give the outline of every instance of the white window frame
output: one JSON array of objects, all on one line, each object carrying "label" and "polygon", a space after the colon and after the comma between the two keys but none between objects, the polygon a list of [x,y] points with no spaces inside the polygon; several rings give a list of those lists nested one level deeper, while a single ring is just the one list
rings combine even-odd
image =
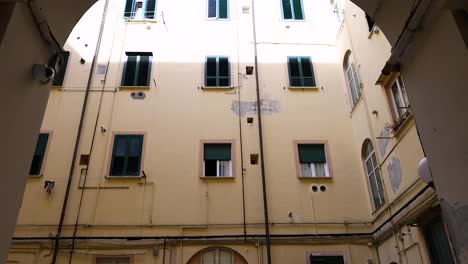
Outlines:
[{"label": "white window frame", "polygon": [[203,162],[203,175],[204,177],[233,177],[232,174],[232,160],[233,159],[229,160],[229,175],[223,175],[221,176],[220,169],[220,162],[226,160],[216,160],[216,167],[217,175],[215,176],[207,176],[205,172],[206,165],[205,164],[205,159]]},{"label": "white window frame", "polygon": [[[401,74],[398,74],[398,75],[388,88],[389,90],[390,95],[391,99],[391,105],[392,105],[396,121],[397,122],[401,121],[404,117],[406,117],[409,111],[410,111],[409,102],[407,97],[406,90],[403,79],[402,80]],[[395,84],[398,92],[398,96],[401,102],[403,102],[405,110],[404,112],[400,114],[399,108],[396,102],[395,96],[393,92],[393,88]],[[401,85],[400,83],[401,80]]]},{"label": "white window frame", "polygon": [[227,17],[225,18],[220,18],[219,15],[219,0],[216,0],[216,16],[214,17],[209,17],[209,0],[206,0],[206,19],[209,20],[230,20],[230,0],[227,0],[227,8],[226,13],[227,11]]},{"label": "white window frame", "polygon": [[[345,76],[347,83],[348,89],[350,94],[349,94],[352,107],[354,107],[359,100],[362,95],[361,90],[361,83],[360,79],[358,75],[358,71],[352,57],[353,55],[351,51],[345,56],[346,62]],[[353,94],[353,90],[356,94],[356,99],[354,100]],[[352,78],[350,79],[348,74],[351,70],[351,76]],[[357,83],[357,87],[355,87],[356,85],[355,84]]]},{"label": "white window frame", "polygon": [[[307,178],[324,177],[330,177],[329,171],[328,164],[327,162],[324,163],[324,169],[325,175],[319,175],[318,177],[316,170],[315,165],[319,163],[300,163],[301,169],[301,176]],[[302,174],[302,165],[303,165],[306,164],[310,166],[311,172],[311,176],[306,176]],[[321,164],[323,163],[320,163]]]},{"label": "white window frame", "polygon": [[333,6],[333,12],[334,12],[339,23],[340,23],[344,20],[343,13],[343,12],[339,3],[339,0],[335,0]]},{"label": "white window frame", "polygon": [[[383,192],[383,189],[379,191],[379,185],[377,181],[376,172],[377,170],[380,176],[380,183],[382,187],[383,188],[382,176],[379,170],[379,168],[378,164],[374,168],[374,165],[371,160],[373,156],[375,160],[377,163],[377,158],[375,153],[375,149],[371,141],[366,141],[365,144],[365,150],[364,155],[368,150],[368,146],[372,146],[372,149],[367,156],[364,157],[364,168],[366,172],[367,176],[367,180],[369,184],[369,188],[371,193],[371,198],[372,204],[374,209],[377,209],[381,207],[385,202],[385,196]],[[374,195],[376,191],[380,202],[381,203],[377,206],[374,202]],[[376,186],[374,186],[378,189],[374,190],[373,190],[370,178],[372,177],[373,175]],[[372,165],[372,171],[370,172],[368,171],[367,164],[368,161],[370,161]]]},{"label": "white window frame", "polygon": [[[149,0],[134,0],[133,3],[130,16],[128,19],[131,20],[154,20],[156,19],[156,15],[157,1],[155,1],[155,4],[153,18],[146,18],[145,15],[147,11],[146,12],[147,5],[147,1]],[[141,10],[139,15],[137,17],[137,2],[142,2],[142,5]]]}]

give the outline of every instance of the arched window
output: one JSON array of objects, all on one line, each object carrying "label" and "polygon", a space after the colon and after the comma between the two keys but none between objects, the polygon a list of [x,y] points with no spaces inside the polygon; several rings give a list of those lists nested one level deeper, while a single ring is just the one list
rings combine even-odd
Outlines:
[{"label": "arched window", "polygon": [[375,153],[372,143],[368,138],[363,145],[363,158],[366,172],[371,192],[373,204],[375,209],[379,208],[385,201],[383,190],[383,186],[381,178],[380,172]]},{"label": "arched window", "polygon": [[203,250],[191,257],[187,264],[248,264],[245,260],[241,255],[234,251],[228,248],[224,247],[212,247]]},{"label": "arched window", "polygon": [[357,69],[354,63],[351,55],[352,55],[351,51],[348,50],[345,55],[343,65],[350,98],[351,104],[353,106],[355,105],[358,100],[361,96],[361,89],[360,81],[358,76]]}]

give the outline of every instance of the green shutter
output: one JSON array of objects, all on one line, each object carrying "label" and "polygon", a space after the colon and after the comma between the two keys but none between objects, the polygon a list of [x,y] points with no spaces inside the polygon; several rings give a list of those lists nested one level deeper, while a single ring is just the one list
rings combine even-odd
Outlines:
[{"label": "green shutter", "polygon": [[68,63],[70,52],[66,51],[68,52],[63,53],[63,58],[64,60],[59,71],[55,76],[52,85],[57,86],[62,86],[63,84],[65,74]]},{"label": "green shutter", "polygon": [[49,134],[45,133],[40,133],[38,137],[36,144],[36,146],[31,165],[29,175],[39,175],[40,173],[47,145],[49,136]]},{"label": "green shutter", "polygon": [[110,176],[138,176],[140,173],[141,158],[142,152],[143,139],[143,135],[116,135],[114,139],[114,143],[112,157],[111,161]]},{"label": "green shutter", "polygon": [[131,18],[132,16],[133,0],[126,0],[126,4],[124,14],[124,18]]},{"label": "green shutter", "polygon": [[217,0],[208,0],[208,18],[216,18],[217,14]]},{"label": "green shutter", "polygon": [[296,20],[303,20],[302,4],[302,0],[292,0],[293,4],[294,18]]},{"label": "green shutter", "polygon": [[302,82],[303,86],[310,87],[314,87],[316,86],[314,73],[313,66],[312,62],[310,57],[301,57],[301,62]]},{"label": "green shutter", "polygon": [[325,146],[322,144],[299,144],[298,147],[299,159],[300,163],[326,163]]},{"label": "green shutter", "polygon": [[219,143],[213,144],[209,143],[211,144],[204,144],[204,160],[231,160],[231,144],[225,143],[217,144]]},{"label": "green shutter", "polygon": [[217,0],[219,1],[218,3],[219,5],[218,18],[223,19],[227,19],[228,17],[228,0]]},{"label": "green shutter", "polygon": [[156,0],[147,0],[146,5],[146,7],[145,18],[149,19],[153,19],[155,18],[156,6]]},{"label": "green shutter", "polygon": [[290,0],[282,0],[283,20],[284,19],[291,19],[293,18],[292,14],[292,10]]},{"label": "green shutter", "polygon": [[437,264],[441,263],[446,264],[454,264],[454,261],[449,242],[446,234],[444,225],[440,216],[437,216],[428,223],[429,224],[424,225],[423,230],[425,240],[428,252],[430,258],[431,264]]}]

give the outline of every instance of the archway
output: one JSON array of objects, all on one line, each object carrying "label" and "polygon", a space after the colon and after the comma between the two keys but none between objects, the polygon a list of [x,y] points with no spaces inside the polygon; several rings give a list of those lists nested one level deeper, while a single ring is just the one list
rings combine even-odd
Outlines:
[{"label": "archway", "polygon": [[229,248],[225,247],[210,247],[202,250],[193,255],[187,263],[188,264],[248,264],[244,257],[235,251]]}]

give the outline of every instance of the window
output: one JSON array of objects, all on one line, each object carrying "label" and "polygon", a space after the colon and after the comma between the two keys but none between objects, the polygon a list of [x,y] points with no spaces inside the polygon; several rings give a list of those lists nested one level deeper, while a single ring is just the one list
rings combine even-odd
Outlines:
[{"label": "window", "polygon": [[124,14],[124,18],[135,20],[153,19],[155,18],[156,6],[156,0],[126,0],[126,4]]},{"label": "window", "polygon": [[288,63],[289,81],[291,87],[315,87],[316,85],[313,67],[310,57],[288,57]]},{"label": "window", "polygon": [[344,264],[344,260],[343,256],[330,256],[314,255],[310,255],[309,259],[310,263],[311,264]]},{"label": "window", "polygon": [[300,169],[300,177],[329,177],[330,175],[328,166],[327,162],[325,146],[324,144],[297,144],[299,161]]},{"label": "window", "polygon": [[352,107],[353,107],[361,96],[361,86],[356,67],[352,59],[352,56],[351,51],[348,51],[345,56],[344,63],[344,68],[347,84],[349,91],[351,103]]},{"label": "window", "polygon": [[139,176],[142,157],[143,135],[115,135],[113,148],[111,160],[110,172],[109,176]]},{"label": "window", "polygon": [[126,52],[127,58],[124,66],[121,86],[137,86],[148,87],[150,82],[151,71],[152,59],[152,52]]},{"label": "window", "polygon": [[304,20],[302,0],[281,0],[282,2],[282,11],[283,19],[288,20]]},{"label": "window", "polygon": [[385,201],[383,190],[383,186],[382,184],[380,172],[375,153],[373,146],[370,140],[368,138],[363,145],[363,154],[365,169],[370,187],[374,209],[379,208]]},{"label": "window", "polygon": [[401,74],[400,74],[391,85],[389,90],[390,98],[390,102],[392,110],[394,120],[397,124],[404,119],[410,112],[409,102],[407,96],[406,91]]},{"label": "window", "polygon": [[202,252],[201,257],[201,264],[233,264],[235,263],[234,258],[234,254],[230,251],[224,249],[218,248],[214,249],[213,249]]},{"label": "window", "polygon": [[96,264],[130,264],[130,258],[126,257],[100,257],[96,258]]},{"label": "window", "polygon": [[340,22],[344,21],[343,20],[343,15],[342,10],[339,3],[339,0],[335,0],[334,2],[333,11],[335,13],[337,21]]},{"label": "window", "polygon": [[29,175],[32,175],[37,176],[41,175],[42,167],[44,159],[46,152],[49,136],[49,133],[40,133],[37,140],[35,151],[33,156],[32,163],[30,168]]},{"label": "window", "polygon": [[205,87],[230,87],[230,65],[228,57],[218,56],[213,57],[207,57],[205,67]]},{"label": "window", "polygon": [[427,222],[423,227],[423,232],[431,264],[437,264],[441,263],[448,264],[455,264],[448,239],[446,233],[444,224],[440,216],[436,216]]},{"label": "window", "polygon": [[227,19],[229,18],[228,13],[229,0],[208,0],[208,18],[219,19]]},{"label": "window", "polygon": [[203,176],[208,177],[232,177],[232,158],[231,143],[205,143],[203,146]]},{"label": "window", "polygon": [[54,77],[54,79],[52,85],[55,86],[62,86],[63,84],[65,74],[68,63],[70,52],[67,52],[63,53],[63,62],[60,69],[56,74]]}]

